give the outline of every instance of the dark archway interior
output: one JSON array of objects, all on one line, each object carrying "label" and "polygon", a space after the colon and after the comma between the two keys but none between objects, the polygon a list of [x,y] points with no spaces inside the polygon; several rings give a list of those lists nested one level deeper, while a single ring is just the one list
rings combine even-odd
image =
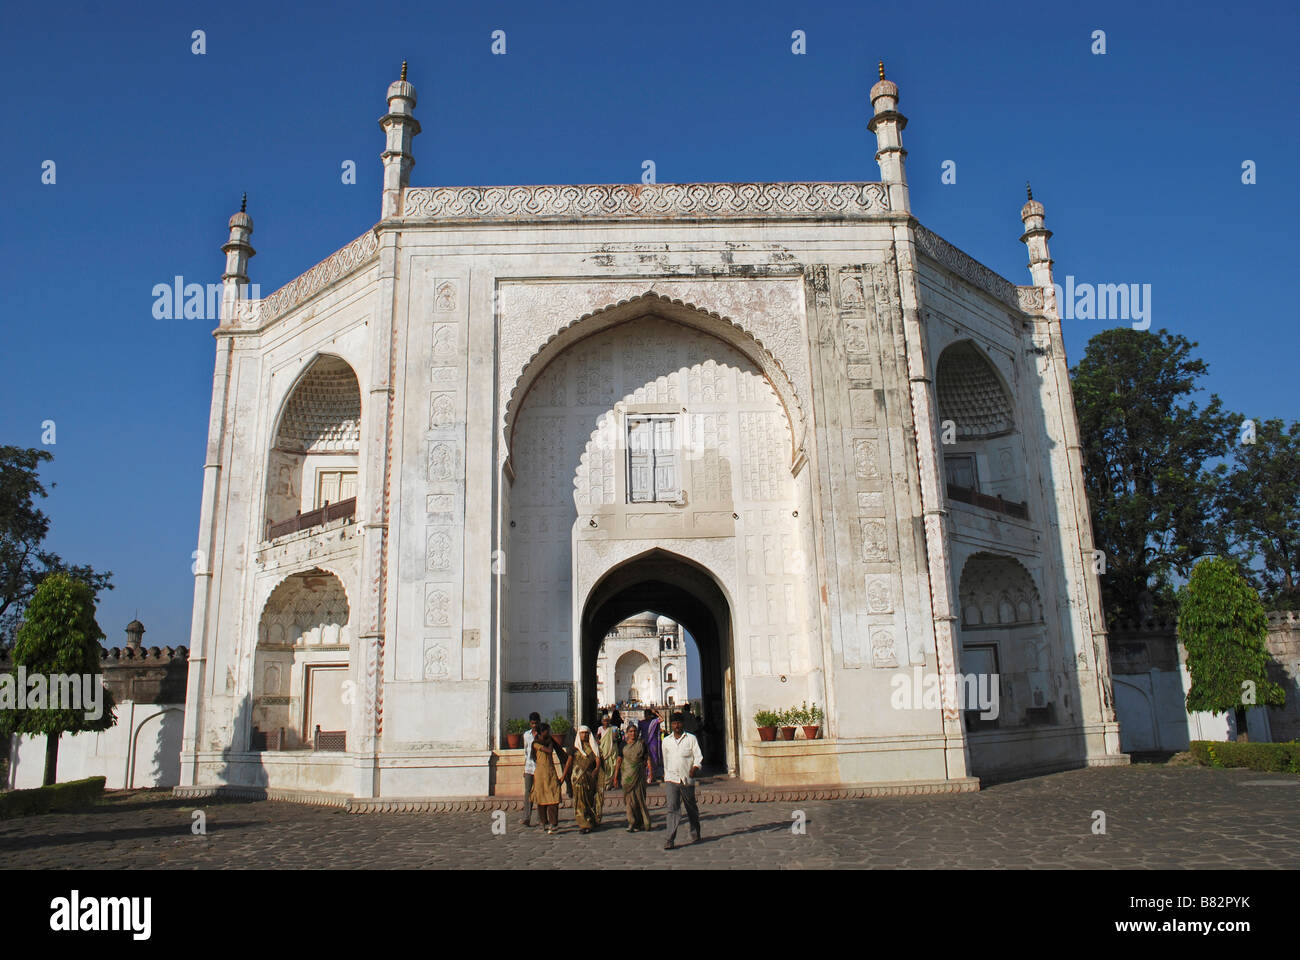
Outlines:
[{"label": "dark archway interior", "polygon": [[728,739],[726,675],[730,660],[730,609],[725,596],[709,574],[687,561],[657,550],[613,570],[593,590],[583,613],[582,632],[583,702],[579,709],[585,723],[594,726],[598,723],[595,666],[601,643],[608,632],[623,620],[647,610],[681,623],[694,639],[700,656],[700,687],[703,709],[700,742],[708,771],[722,772],[728,768]]}]

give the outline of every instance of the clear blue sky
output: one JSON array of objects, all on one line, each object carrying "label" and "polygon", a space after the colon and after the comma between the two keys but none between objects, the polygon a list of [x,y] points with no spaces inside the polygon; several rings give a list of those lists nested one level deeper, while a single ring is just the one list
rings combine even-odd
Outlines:
[{"label": "clear blue sky", "polygon": [[[3,228],[0,232],[4,333],[0,365],[0,443],[40,446],[42,420],[57,422],[49,543],[70,560],[114,571],[117,589],[103,598],[98,618],[113,643],[138,610],[151,644],[188,643],[192,579],[214,350],[209,321],[153,319],[151,288],[179,274],[193,282],[219,280],[227,220],[245,189],[256,226],[252,275],[266,295],[372,225],[378,216],[384,92],[406,57],[419,97],[414,184],[635,182],[652,158],[660,181],[877,180],[867,100],[878,57],[900,87],[914,211],[921,221],[1016,283],[1029,282],[1018,214],[1027,177],[1046,206],[1058,278],[1153,284],[1154,324],[1194,338],[1211,366],[1210,387],[1247,416],[1296,418],[1295,226],[1299,221],[1296,7],[1282,4],[804,4],[739,2],[676,4],[317,4],[306,14],[284,4],[113,4],[8,4],[0,38]],[[1076,320],[1065,330],[1072,363],[1102,323]],[[507,55],[490,55],[492,30],[506,30]],[[342,161],[357,161],[357,185],[341,184]],[[942,161],[956,161],[957,185],[940,184]],[[1256,161],[1258,184],[1241,185],[1242,161]],[[806,31],[807,55],[791,54],[792,30]],[[1090,53],[1092,30],[1106,31],[1107,54]],[[206,30],[206,54],[191,54],[192,30]],[[43,161],[55,160],[57,183],[41,184]]]}]

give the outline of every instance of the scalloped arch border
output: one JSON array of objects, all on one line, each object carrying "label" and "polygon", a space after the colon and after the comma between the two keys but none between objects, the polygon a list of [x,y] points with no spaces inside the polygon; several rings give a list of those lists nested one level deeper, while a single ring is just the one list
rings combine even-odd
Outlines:
[{"label": "scalloped arch border", "polygon": [[[526,397],[539,376],[561,353],[582,340],[620,324],[648,314],[689,327],[731,346],[756,365],[771,384],[784,408],[791,427],[790,471],[796,474],[805,460],[806,421],[802,400],[784,365],[752,330],[728,316],[684,300],[649,291],[608,303],[556,328],[525,362],[507,395],[501,423],[505,470],[513,478],[512,452],[515,421]],[[667,307],[671,312],[658,313],[652,310],[637,315],[635,308],[642,305]],[[728,328],[736,333],[734,339],[721,333]],[[576,328],[594,325],[589,334]],[[704,323],[692,323],[689,318],[703,319]],[[617,316],[618,311],[625,311],[628,316]]]},{"label": "scalloped arch border", "polygon": [[348,608],[348,618],[344,625],[353,625],[356,607],[348,589],[346,576],[331,565],[322,565],[318,563],[304,570],[298,570],[287,573],[273,584],[258,607],[257,626],[259,632],[269,604],[275,593],[289,582],[293,577],[310,575],[315,571],[331,576],[338,582],[343,592]]}]

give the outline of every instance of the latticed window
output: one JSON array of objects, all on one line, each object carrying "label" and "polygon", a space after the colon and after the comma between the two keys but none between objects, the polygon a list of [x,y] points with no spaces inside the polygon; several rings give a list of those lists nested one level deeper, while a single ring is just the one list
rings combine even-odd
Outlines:
[{"label": "latticed window", "polygon": [[681,495],[677,433],[677,417],[673,415],[627,417],[628,481],[629,502],[677,502]]}]

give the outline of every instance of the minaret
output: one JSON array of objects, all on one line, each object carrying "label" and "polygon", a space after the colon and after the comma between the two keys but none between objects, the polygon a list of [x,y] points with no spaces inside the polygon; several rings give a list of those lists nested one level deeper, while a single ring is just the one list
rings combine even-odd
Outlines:
[{"label": "minaret", "polygon": [[879,80],[869,92],[874,114],[867,127],[877,136],[878,146],[876,158],[880,168],[882,181],[888,186],[891,210],[897,212],[908,212],[910,208],[904,161],[907,151],[902,147],[901,134],[907,123],[907,118],[897,111],[898,97],[898,86],[885,78],[885,69],[882,61],[878,63]]},{"label": "minaret", "polygon": [[221,323],[225,326],[235,321],[235,301],[247,297],[248,273],[248,261],[256,252],[249,242],[253,229],[253,222],[246,212],[247,193],[242,198],[240,211],[231,217],[228,224],[230,233],[228,241],[221,247],[226,256],[226,269],[222,276],[223,287],[222,296]]},{"label": "minaret", "polygon": [[1029,266],[1034,286],[1041,288],[1051,288],[1053,284],[1052,261],[1047,240],[1052,236],[1052,232],[1044,227],[1044,206],[1033,198],[1031,185],[1027,182],[1026,186],[1028,200],[1022,208],[1021,217],[1025,230],[1020,239],[1026,244],[1029,254]]},{"label": "minaret", "polygon": [[400,79],[387,89],[388,113],[379,121],[387,136],[386,150],[381,156],[384,167],[381,218],[385,220],[401,214],[401,192],[409,183],[410,171],[415,162],[412,151],[412,139],[422,129],[412,113],[416,103],[416,89],[406,80],[407,63],[403,60]]}]

